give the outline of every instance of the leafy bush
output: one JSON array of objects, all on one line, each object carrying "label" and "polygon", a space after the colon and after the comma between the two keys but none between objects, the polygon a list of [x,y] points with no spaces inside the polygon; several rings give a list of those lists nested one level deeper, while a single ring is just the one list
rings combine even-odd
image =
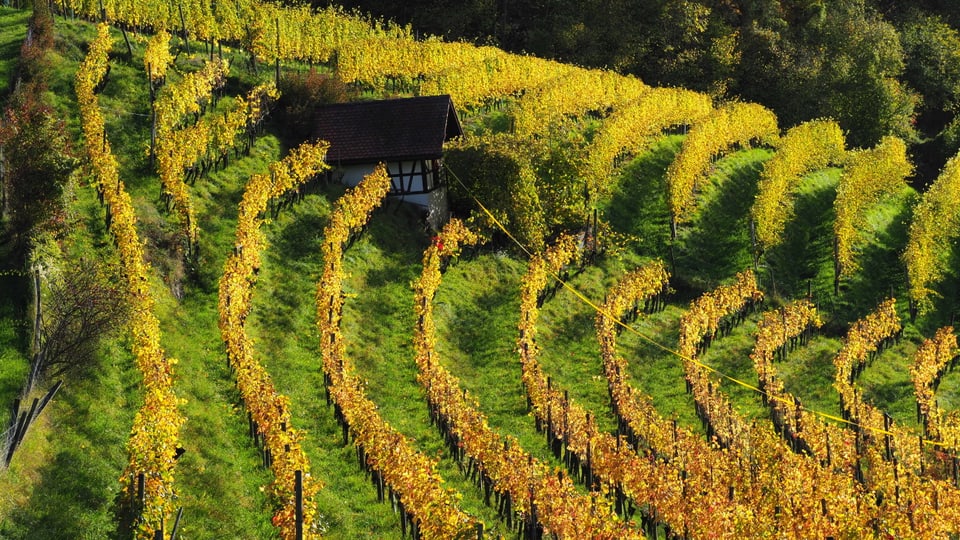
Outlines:
[{"label": "leafy bush", "polygon": [[281,96],[278,102],[281,119],[291,131],[291,135],[299,139],[307,139],[310,135],[312,124],[312,111],[318,105],[346,102],[351,98],[351,92],[347,85],[334,74],[321,73],[312,67],[307,73],[290,73],[281,78],[279,88]]}]

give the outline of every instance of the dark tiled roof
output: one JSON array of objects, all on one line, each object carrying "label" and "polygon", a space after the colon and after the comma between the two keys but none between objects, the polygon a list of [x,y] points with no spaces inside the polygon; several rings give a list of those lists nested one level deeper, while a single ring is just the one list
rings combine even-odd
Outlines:
[{"label": "dark tiled roof", "polygon": [[447,95],[373,101],[344,103],[321,106],[314,111],[314,137],[331,143],[326,160],[332,164],[343,164],[368,163],[406,159],[431,159],[441,157],[443,142],[463,134],[451,98]]}]

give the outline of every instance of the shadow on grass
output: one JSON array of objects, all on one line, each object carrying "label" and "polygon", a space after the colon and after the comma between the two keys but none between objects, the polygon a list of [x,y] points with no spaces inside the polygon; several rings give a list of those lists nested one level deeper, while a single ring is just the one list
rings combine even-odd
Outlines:
[{"label": "shadow on grass", "polygon": [[957,314],[960,309],[960,250],[955,242],[946,256],[945,273],[943,279],[939,282],[930,284],[929,288],[936,292],[930,295],[933,305],[929,312],[925,313],[916,320],[917,327],[924,336],[931,336],[940,328],[946,325],[956,325]]},{"label": "shadow on grass", "polygon": [[805,406],[818,411],[840,414],[839,396],[833,387],[835,372],[833,361],[841,345],[838,341],[828,339],[824,337],[814,339],[810,344],[790,352],[787,361],[778,362],[776,367],[780,378],[783,382],[786,390],[801,399]]},{"label": "shadow on grass", "polygon": [[302,201],[297,203],[297,207],[293,209],[293,216],[283,227],[282,232],[271,239],[271,244],[268,249],[283,263],[297,264],[305,260],[315,259],[319,260],[324,230],[329,221],[330,205],[326,200],[313,196],[308,196]]},{"label": "shadow on grass", "polygon": [[915,390],[911,381],[908,379],[904,380],[876,382],[863,391],[863,397],[864,401],[883,411],[890,412],[898,408],[903,410],[902,404],[907,402],[914,403]]},{"label": "shadow on grass", "polygon": [[757,184],[763,161],[773,153],[763,149],[753,149],[736,153],[718,162],[718,171],[711,175],[709,183],[703,187],[698,210],[691,225],[681,228],[676,249],[676,273],[695,287],[709,290],[738,272],[753,266],[753,259],[749,228],[749,215],[757,190]]},{"label": "shadow on grass", "polygon": [[556,340],[561,344],[565,344],[569,346],[586,341],[591,341],[596,339],[595,329],[594,325],[596,316],[593,311],[582,311],[571,317],[563,318],[553,330],[556,334]]},{"label": "shadow on grass", "polygon": [[818,299],[833,295],[833,226],[835,215],[833,206],[836,195],[836,172],[823,171],[808,176],[802,182],[794,201],[794,217],[786,223],[783,236],[784,241],[771,249],[763,256],[767,267],[764,273],[763,284],[776,295],[786,298],[806,296],[809,287],[810,293]]},{"label": "shadow on grass", "polygon": [[26,34],[27,22],[31,12],[27,10],[15,10],[5,6],[0,12],[2,16],[0,27],[0,60],[0,82],[1,86],[0,91],[0,98],[4,103],[14,85],[18,71],[20,52]]},{"label": "shadow on grass", "polygon": [[[8,521],[0,526],[0,536],[9,539],[38,539],[83,538],[90,536],[89,514],[103,512],[103,507],[109,507],[114,502],[103,498],[103,477],[87,457],[73,449],[63,449],[40,472],[40,479],[27,506],[38,511],[15,510]],[[118,540],[124,536],[114,528],[107,532],[106,538]]]},{"label": "shadow on grass", "polygon": [[62,440],[56,453],[40,467],[29,501],[13,511],[0,526],[0,537],[7,539],[103,538],[118,539],[128,537],[118,527],[115,498],[120,486],[117,480],[125,462],[126,431],[118,427],[122,425],[129,426],[132,418],[111,419],[107,410],[122,400],[103,391],[101,382],[92,375],[90,380],[75,382],[58,394],[52,407],[45,410],[44,415],[71,416],[71,427],[56,428],[59,423],[55,420],[50,436]]},{"label": "shadow on grass", "polygon": [[892,295],[899,298],[904,296],[902,304],[906,305],[904,292],[906,284],[905,269],[900,259],[900,255],[906,243],[909,225],[910,207],[906,204],[902,204],[889,210],[891,214],[886,226],[874,233],[875,237],[868,241],[860,240],[861,249],[856,260],[859,267],[856,274],[841,284],[841,299],[833,308],[834,314],[838,319],[852,321],[860,318],[873,311],[878,304]]},{"label": "shadow on grass", "polygon": [[381,269],[372,269],[367,273],[366,282],[372,286],[382,286],[395,283],[405,287],[419,276],[423,252],[428,244],[427,227],[417,208],[411,204],[390,198],[371,217],[367,230],[364,234],[369,236],[369,241],[381,251],[382,260],[386,263]]},{"label": "shadow on grass", "polygon": [[639,254],[666,259],[669,255],[670,223],[670,216],[667,204],[667,188],[664,174],[679,150],[682,139],[680,136],[669,136],[661,139],[648,151],[625,167],[604,212],[604,217],[616,232],[628,234],[634,237],[634,248]]}]

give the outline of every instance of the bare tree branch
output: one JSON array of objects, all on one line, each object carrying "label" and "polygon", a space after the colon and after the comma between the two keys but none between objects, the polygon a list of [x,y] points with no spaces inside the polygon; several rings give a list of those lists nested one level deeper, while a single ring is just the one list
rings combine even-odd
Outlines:
[{"label": "bare tree branch", "polygon": [[122,288],[117,270],[97,261],[81,260],[78,264],[53,280],[49,286],[42,327],[41,348],[39,353],[40,369],[46,376],[55,377],[80,369],[90,364],[101,338],[109,334],[126,322],[129,312],[129,304]]}]

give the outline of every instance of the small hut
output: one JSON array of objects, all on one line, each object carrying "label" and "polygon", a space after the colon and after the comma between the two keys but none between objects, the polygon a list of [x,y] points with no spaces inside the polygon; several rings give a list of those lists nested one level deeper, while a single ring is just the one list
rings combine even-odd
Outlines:
[{"label": "small hut", "polygon": [[449,213],[442,160],[444,143],[463,134],[460,123],[450,95],[440,95],[397,99],[343,103],[320,106],[314,111],[313,138],[329,141],[330,145],[326,161],[331,165],[330,178],[352,186],[357,184],[380,163],[385,163],[392,182],[390,195],[423,208],[430,226],[439,227],[447,218]]}]

